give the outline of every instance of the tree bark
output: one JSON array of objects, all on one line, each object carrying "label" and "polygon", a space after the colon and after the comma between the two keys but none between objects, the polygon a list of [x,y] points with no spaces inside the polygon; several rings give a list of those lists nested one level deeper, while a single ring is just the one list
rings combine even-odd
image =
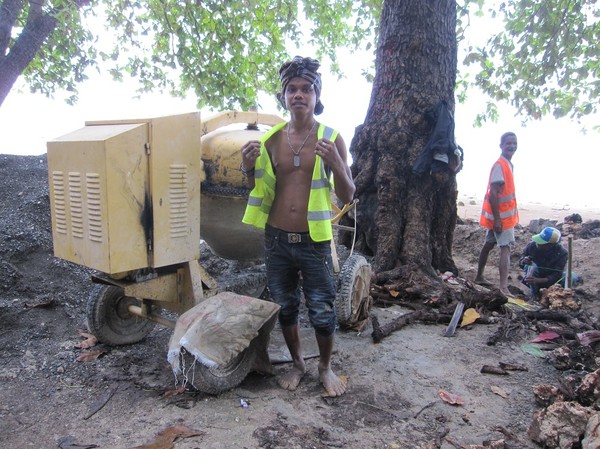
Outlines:
[{"label": "tree bark", "polygon": [[[0,106],[3,103],[15,82],[34,58],[37,52],[56,27],[57,19],[53,16],[44,13],[42,9],[43,2],[31,2],[26,24],[21,34],[11,47],[10,40],[0,38],[2,45],[0,61]],[[5,5],[7,9],[5,13],[0,16],[0,30],[11,29],[16,18],[15,10],[20,6],[20,2],[7,1]],[[10,46],[10,52],[5,52]]]},{"label": "tree bark", "polygon": [[23,7],[23,0],[1,0],[0,5],[0,107],[6,98],[19,76],[25,71],[49,36],[54,32],[59,24],[60,9],[74,6],[78,8],[90,4],[91,0],[74,0],[62,6],[57,6],[49,13],[45,11],[45,1],[29,1],[26,24],[17,39],[13,41],[11,34],[21,11]]},{"label": "tree bark", "polygon": [[456,26],[456,2],[449,0],[384,0],[376,58],[376,73],[369,107],[364,124],[359,127],[351,145],[353,159],[352,172],[356,183],[359,206],[357,213],[358,227],[356,249],[374,258],[375,272],[389,271],[402,266],[409,266],[409,270],[398,270],[398,276],[415,276],[415,267],[423,276],[432,279],[436,270],[458,272],[452,257],[452,242],[457,214],[456,204],[457,190],[455,173],[451,172],[441,177],[434,177],[428,173],[418,176],[413,173],[413,165],[429,139],[435,124],[426,118],[426,112],[444,100],[453,112],[457,61]]}]

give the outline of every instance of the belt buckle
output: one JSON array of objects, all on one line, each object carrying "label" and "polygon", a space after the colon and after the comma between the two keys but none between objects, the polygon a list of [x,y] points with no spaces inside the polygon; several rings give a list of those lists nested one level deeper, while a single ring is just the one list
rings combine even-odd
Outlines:
[{"label": "belt buckle", "polygon": [[289,243],[293,244],[301,242],[301,234],[295,233],[288,233],[288,243]]}]

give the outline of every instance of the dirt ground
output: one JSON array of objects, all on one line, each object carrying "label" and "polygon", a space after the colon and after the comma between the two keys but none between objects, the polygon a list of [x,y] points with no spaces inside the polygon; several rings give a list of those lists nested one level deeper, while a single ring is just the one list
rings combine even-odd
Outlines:
[{"label": "dirt ground", "polygon": [[[281,391],[273,377],[253,373],[235,389],[216,396],[190,391],[177,395],[164,394],[175,389],[174,378],[165,356],[171,331],[159,325],[143,342],[128,346],[102,347],[106,352],[94,362],[79,362],[81,331],[86,329],[85,303],[92,285],[89,270],[52,257],[46,157],[0,155],[0,414],[0,448],[94,448],[127,449],[136,447],[190,449],[196,448],[301,449],[347,448],[351,449],[484,447],[484,443],[504,439],[506,448],[538,448],[526,434],[534,412],[538,409],[531,389],[541,383],[558,384],[565,372],[557,370],[547,357],[535,357],[520,347],[535,337],[534,329],[523,329],[519,337],[488,346],[488,338],[497,330],[498,324],[478,324],[459,329],[451,339],[443,336],[446,325],[411,324],[376,344],[372,342],[370,325],[363,333],[338,331],[334,369],[348,379],[348,393],[337,399],[322,398],[315,358],[308,359],[308,374],[296,392]],[[578,287],[585,310],[600,317],[600,237],[573,240],[574,269],[585,281]],[[466,220],[456,228],[454,256],[463,278],[473,279],[483,234],[478,225]],[[173,446],[156,444],[158,433],[181,424],[201,435],[177,439]],[[531,237],[530,227],[519,228],[510,282],[521,289],[516,266],[517,255]],[[507,376],[481,374],[482,366],[503,363],[523,365],[528,371],[512,371]],[[397,306],[372,309],[383,324],[408,311]],[[463,398],[463,405],[450,405],[439,398],[440,389]],[[489,280],[497,280],[497,253],[492,253],[487,273]],[[230,262],[221,261],[222,270],[230,269]],[[275,372],[285,369],[285,364],[275,365]]]}]

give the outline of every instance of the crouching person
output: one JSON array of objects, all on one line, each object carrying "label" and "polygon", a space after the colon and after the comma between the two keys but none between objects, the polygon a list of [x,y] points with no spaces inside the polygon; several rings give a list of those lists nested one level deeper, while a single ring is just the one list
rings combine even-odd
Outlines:
[{"label": "crouching person", "polygon": [[557,229],[550,227],[546,227],[538,234],[532,236],[532,241],[525,248],[522,256],[519,261],[519,266],[524,269],[525,275],[522,282],[530,288],[531,297],[535,299],[539,298],[540,289],[549,287],[560,281],[564,278],[564,271],[568,256],[567,252],[560,243],[561,233]]}]

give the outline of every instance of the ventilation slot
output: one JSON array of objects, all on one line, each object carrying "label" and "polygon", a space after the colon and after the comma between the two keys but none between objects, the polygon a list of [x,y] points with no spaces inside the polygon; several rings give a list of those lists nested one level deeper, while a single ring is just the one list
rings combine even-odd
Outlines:
[{"label": "ventilation slot", "polygon": [[69,194],[69,203],[71,214],[71,225],[73,237],[82,238],[84,237],[83,226],[83,214],[82,199],[81,176],[79,172],[69,172],[68,176]]},{"label": "ventilation slot", "polygon": [[65,190],[64,173],[61,171],[53,171],[52,174],[53,196],[54,207],[55,229],[57,233],[67,235],[66,203],[65,200]]},{"label": "ventilation slot", "polygon": [[188,212],[187,165],[170,165],[169,179],[170,227],[170,236],[173,238],[187,237],[188,233]]},{"label": "ventilation slot", "polygon": [[100,175],[96,173],[87,173],[86,176],[87,198],[87,202],[88,234],[90,240],[96,242],[103,242],[103,235],[101,209]]}]

